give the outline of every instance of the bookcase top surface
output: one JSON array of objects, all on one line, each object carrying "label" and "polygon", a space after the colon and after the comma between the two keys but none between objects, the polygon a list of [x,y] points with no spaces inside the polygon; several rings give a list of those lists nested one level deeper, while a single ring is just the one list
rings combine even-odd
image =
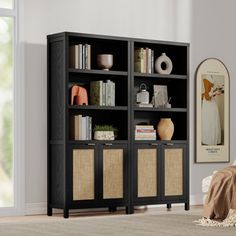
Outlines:
[{"label": "bookcase top surface", "polygon": [[139,38],[125,37],[119,36],[115,36],[101,35],[85,33],[73,32],[65,32],[67,31],[63,32],[47,35],[48,40],[49,39],[59,37],[66,37],[64,36],[73,37],[82,37],[86,38],[103,39],[113,40],[128,41],[129,41],[141,43],[163,44],[170,45],[178,46],[182,46],[189,47],[191,43],[183,42],[168,41],[151,39]]}]

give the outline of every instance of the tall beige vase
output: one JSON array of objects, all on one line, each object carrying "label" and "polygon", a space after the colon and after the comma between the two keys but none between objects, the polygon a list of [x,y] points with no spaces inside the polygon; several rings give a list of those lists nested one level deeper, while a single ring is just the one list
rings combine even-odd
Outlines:
[{"label": "tall beige vase", "polygon": [[158,133],[161,140],[171,140],[172,137],[174,132],[174,125],[171,119],[172,118],[161,118],[159,122],[157,128]]}]

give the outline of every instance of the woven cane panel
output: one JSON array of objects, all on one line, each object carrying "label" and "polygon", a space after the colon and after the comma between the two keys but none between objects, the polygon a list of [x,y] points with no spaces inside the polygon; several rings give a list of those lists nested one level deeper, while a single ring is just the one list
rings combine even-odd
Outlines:
[{"label": "woven cane panel", "polygon": [[73,200],[90,200],[94,199],[94,150],[92,149],[76,149],[78,150],[73,150]]},{"label": "woven cane panel", "polygon": [[155,149],[138,149],[138,197],[152,197],[157,196],[157,150]]},{"label": "woven cane panel", "polygon": [[183,195],[183,150],[181,149],[165,149],[165,196],[170,196]]},{"label": "woven cane panel", "polygon": [[106,199],[119,198],[123,198],[123,160],[124,156],[123,153],[123,149],[104,149],[103,152],[103,198]]}]

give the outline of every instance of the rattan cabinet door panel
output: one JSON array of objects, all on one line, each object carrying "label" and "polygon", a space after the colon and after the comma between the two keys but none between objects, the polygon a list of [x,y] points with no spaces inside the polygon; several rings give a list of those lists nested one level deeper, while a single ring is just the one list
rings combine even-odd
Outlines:
[{"label": "rattan cabinet door panel", "polygon": [[95,177],[94,162],[95,160],[94,149],[75,149],[77,150],[73,150],[73,200],[93,200],[95,197]]},{"label": "rattan cabinet door panel", "polygon": [[123,169],[124,157],[124,153],[123,149],[103,149],[103,199],[123,198],[123,191],[124,187],[123,184],[124,180],[123,173],[124,173]]},{"label": "rattan cabinet door panel", "polygon": [[179,148],[174,148],[172,149],[165,149],[164,153],[165,171],[164,169],[165,177],[165,196],[174,196],[183,195],[183,149]]},{"label": "rattan cabinet door panel", "polygon": [[157,196],[157,150],[156,148],[152,149],[148,148],[149,149],[138,149],[137,152],[137,177],[138,187],[137,192],[138,197],[153,197]]}]

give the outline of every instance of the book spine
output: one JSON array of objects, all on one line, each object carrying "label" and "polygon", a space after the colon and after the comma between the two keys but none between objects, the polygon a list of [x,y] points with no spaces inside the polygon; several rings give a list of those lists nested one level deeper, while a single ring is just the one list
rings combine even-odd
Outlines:
[{"label": "book spine", "polygon": [[78,115],[79,125],[79,138],[77,139],[82,140],[82,115]]},{"label": "book spine", "polygon": [[82,50],[82,44],[79,44],[78,47],[78,55],[79,59],[78,64],[78,69],[82,69],[83,68],[82,65],[82,59],[83,61],[82,56],[82,52],[83,48]]},{"label": "book spine", "polygon": [[85,66],[84,64],[85,68],[83,69],[88,69],[88,44],[85,44]]},{"label": "book spine", "polygon": [[146,50],[143,48],[141,48],[142,54],[142,58],[141,56],[142,60],[141,73],[146,73],[146,60],[147,62],[146,57]]},{"label": "book spine", "polygon": [[87,65],[87,69],[89,69],[90,71],[91,67],[91,45],[89,44],[87,45],[88,51],[88,58],[87,56],[88,60]]},{"label": "book spine", "polygon": [[74,125],[75,131],[75,140],[79,140],[80,136],[79,138],[80,127],[80,125],[79,121],[80,123],[79,116],[78,115],[74,117],[75,127]]},{"label": "book spine", "polygon": [[82,135],[81,140],[86,140],[86,117],[82,117]]},{"label": "book spine", "polygon": [[154,50],[151,50],[151,73],[154,73]]},{"label": "book spine", "polygon": [[115,106],[115,95],[116,97],[115,88],[115,82],[112,82],[112,106]]},{"label": "book spine", "polygon": [[89,140],[92,140],[92,117],[89,117]]},{"label": "book spine", "polygon": [[152,54],[151,56],[152,52],[151,54],[152,51],[149,47],[147,50],[147,73],[152,73],[152,70],[151,66],[152,64],[151,60]]},{"label": "book spine", "polygon": [[102,106],[103,104],[103,81],[99,81],[99,105]]},{"label": "book spine", "polygon": [[85,45],[82,45],[82,69],[85,69]]},{"label": "book spine", "polygon": [[103,106],[107,106],[107,101],[106,97],[107,91],[106,86],[107,88],[107,83],[103,82],[102,85],[102,104]]}]

